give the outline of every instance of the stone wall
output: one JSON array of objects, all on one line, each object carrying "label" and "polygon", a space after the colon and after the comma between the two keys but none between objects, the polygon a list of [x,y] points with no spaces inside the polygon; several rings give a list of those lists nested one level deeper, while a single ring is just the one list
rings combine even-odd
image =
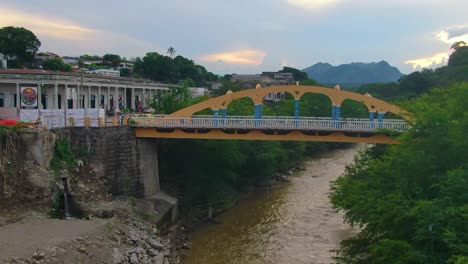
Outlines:
[{"label": "stone wall", "polygon": [[133,130],[127,127],[109,127],[107,128],[73,128],[69,129],[68,134],[73,151],[79,156],[85,156],[92,168],[94,168],[98,176],[105,176],[110,184],[109,188],[114,195],[133,195],[139,198],[154,196],[159,190],[159,181],[157,161],[157,152],[155,140],[151,140],[137,139]]}]

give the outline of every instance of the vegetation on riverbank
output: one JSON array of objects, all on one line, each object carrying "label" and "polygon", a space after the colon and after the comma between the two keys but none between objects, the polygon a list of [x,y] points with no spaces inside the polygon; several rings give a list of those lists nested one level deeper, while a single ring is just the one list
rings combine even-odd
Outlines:
[{"label": "vegetation on riverbank", "polygon": [[426,263],[468,263],[468,256],[468,170],[468,140],[466,136],[468,129],[468,118],[465,107],[465,102],[468,97],[468,83],[459,83],[446,88],[434,89],[420,98],[411,102],[407,109],[412,113],[413,127],[400,138],[404,144],[386,147],[379,146],[361,154],[355,165],[348,168],[347,173],[334,183],[331,198],[333,205],[344,212],[346,222],[361,227],[361,232],[354,238],[344,241],[338,256],[338,263]]}]

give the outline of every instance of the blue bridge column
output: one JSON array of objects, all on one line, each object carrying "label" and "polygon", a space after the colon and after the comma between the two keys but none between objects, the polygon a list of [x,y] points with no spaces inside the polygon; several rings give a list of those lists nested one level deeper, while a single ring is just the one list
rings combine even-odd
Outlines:
[{"label": "blue bridge column", "polygon": [[374,120],[375,112],[371,111],[369,113],[369,119],[370,123],[369,128],[372,129],[374,128]]},{"label": "blue bridge column", "polygon": [[254,106],[254,121],[255,119],[254,123],[256,127],[257,126],[260,124],[260,120],[262,117],[262,104],[259,104]]},{"label": "blue bridge column", "polygon": [[227,109],[221,109],[222,113],[222,125],[225,125],[225,122],[227,114]]},{"label": "blue bridge column", "polygon": [[336,106],[332,105],[332,119],[333,121],[336,120]]},{"label": "blue bridge column", "polygon": [[379,112],[378,113],[378,128],[382,128],[383,126],[383,120],[385,113]]},{"label": "blue bridge column", "polygon": [[298,99],[296,99],[295,102],[295,126],[298,127],[299,121],[298,123],[299,119],[299,117],[300,107],[299,109],[300,104],[300,100]]},{"label": "blue bridge column", "polygon": [[218,124],[218,117],[219,119],[218,115],[219,111],[218,109],[213,109],[214,117],[214,125],[217,126]]},{"label": "blue bridge column", "polygon": [[335,106],[335,116],[336,126],[337,128],[341,128],[341,106]]}]

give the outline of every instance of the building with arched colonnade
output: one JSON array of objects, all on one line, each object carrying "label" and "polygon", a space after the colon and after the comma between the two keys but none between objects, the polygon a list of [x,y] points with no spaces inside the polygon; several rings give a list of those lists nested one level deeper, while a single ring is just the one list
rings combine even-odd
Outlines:
[{"label": "building with arched colonnade", "polygon": [[[150,105],[151,98],[158,93],[166,93],[170,90],[167,84],[160,83],[141,79],[114,77],[109,77],[92,74],[73,73],[42,70],[20,69],[0,69],[0,118],[12,118],[14,114],[18,115],[21,109],[96,109],[113,110],[117,111],[122,108],[132,109],[136,111],[140,111]],[[30,98],[26,100],[29,94]]]}]

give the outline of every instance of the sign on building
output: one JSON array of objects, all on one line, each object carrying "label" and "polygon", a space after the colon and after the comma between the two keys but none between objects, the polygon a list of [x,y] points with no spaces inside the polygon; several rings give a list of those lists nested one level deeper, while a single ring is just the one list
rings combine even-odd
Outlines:
[{"label": "sign on building", "polygon": [[37,107],[38,103],[38,98],[37,87],[21,87],[21,106],[28,107]]}]

